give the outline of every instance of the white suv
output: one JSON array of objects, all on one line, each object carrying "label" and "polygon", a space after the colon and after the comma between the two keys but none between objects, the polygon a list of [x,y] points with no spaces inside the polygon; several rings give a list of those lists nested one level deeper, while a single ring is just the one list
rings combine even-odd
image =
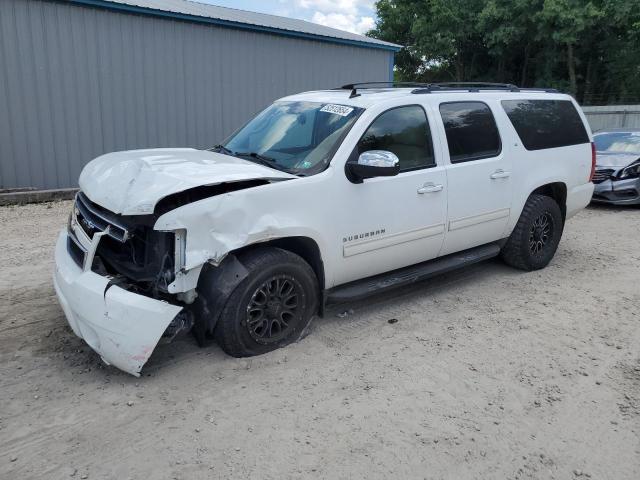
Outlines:
[{"label": "white suv", "polygon": [[302,93],[278,100],[212,150],[180,149],[139,150],[106,154],[87,164],[80,177],[80,188],[67,228],[60,233],[56,249],[55,289],[70,325],[108,363],[137,376],[159,341],[191,328],[202,345],[212,335],[225,352],[237,357],[265,353],[298,339],[314,314],[321,313],[328,302],[345,302],[499,255],[510,265],[527,271],[546,267],[556,251],[566,220],[591,201],[594,159],[589,126],[573,98],[550,90],[521,89],[501,84],[392,85],[355,84],[332,90]]}]

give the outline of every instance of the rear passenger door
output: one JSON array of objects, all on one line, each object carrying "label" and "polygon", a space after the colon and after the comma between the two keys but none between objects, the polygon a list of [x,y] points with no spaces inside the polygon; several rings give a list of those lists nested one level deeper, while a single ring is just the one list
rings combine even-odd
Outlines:
[{"label": "rear passenger door", "polygon": [[439,109],[449,162],[447,169],[448,197],[448,219],[442,255],[448,254],[497,240],[504,237],[510,212],[512,182],[511,175],[511,161],[505,153],[500,135],[493,112],[487,103],[479,101],[453,101],[439,103]]}]

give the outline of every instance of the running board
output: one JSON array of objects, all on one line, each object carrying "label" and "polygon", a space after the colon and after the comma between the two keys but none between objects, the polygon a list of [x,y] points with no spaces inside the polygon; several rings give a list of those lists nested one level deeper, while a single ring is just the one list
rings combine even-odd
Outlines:
[{"label": "running board", "polygon": [[326,303],[341,303],[359,300],[373,294],[408,285],[472,264],[492,258],[498,255],[501,249],[498,243],[491,243],[425,262],[353,282],[330,289],[326,293]]}]

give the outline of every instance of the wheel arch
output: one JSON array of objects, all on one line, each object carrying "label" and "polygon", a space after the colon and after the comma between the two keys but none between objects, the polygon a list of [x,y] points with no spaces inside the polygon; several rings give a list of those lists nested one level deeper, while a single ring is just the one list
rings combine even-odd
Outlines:
[{"label": "wheel arch", "polygon": [[206,264],[201,272],[197,288],[215,292],[214,299],[207,300],[203,295],[198,295],[194,304],[190,307],[195,315],[194,333],[198,342],[202,347],[206,342],[206,335],[212,333],[218,321],[220,315],[233,291],[246,277],[248,273],[241,261],[243,254],[255,249],[269,247],[282,249],[300,256],[312,269],[316,276],[319,288],[318,297],[320,301],[320,313],[323,313],[323,294],[325,287],[325,276],[324,265],[320,249],[317,243],[312,238],[301,236],[291,236],[253,243],[229,252],[218,266]]},{"label": "wheel arch", "polygon": [[325,289],[325,269],[320,248],[316,241],[309,237],[303,236],[293,236],[278,238],[266,241],[257,242],[240,248],[232,252],[236,256],[251,249],[265,247],[273,247],[288,251],[299,256],[309,264],[315,273],[321,291]]},{"label": "wheel arch", "polygon": [[562,213],[563,222],[566,218],[567,185],[563,182],[551,182],[538,187],[533,190],[530,195],[537,194],[544,195],[554,199],[559,206]]}]

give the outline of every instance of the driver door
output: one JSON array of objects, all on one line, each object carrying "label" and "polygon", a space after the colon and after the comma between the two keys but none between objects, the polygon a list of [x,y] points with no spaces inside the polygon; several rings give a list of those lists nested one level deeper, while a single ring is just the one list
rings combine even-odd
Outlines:
[{"label": "driver door", "polygon": [[407,266],[437,257],[443,244],[446,219],[447,195],[447,181],[445,168],[436,162],[428,117],[422,105],[406,105],[387,110],[376,117],[370,124],[358,142],[348,161],[357,161],[358,156],[365,151],[380,150],[393,152],[400,160],[400,173],[395,176],[364,179],[361,183],[353,183],[345,177],[343,204],[347,210],[339,214],[342,220],[338,241],[343,246],[339,250],[335,280],[336,285]]}]

